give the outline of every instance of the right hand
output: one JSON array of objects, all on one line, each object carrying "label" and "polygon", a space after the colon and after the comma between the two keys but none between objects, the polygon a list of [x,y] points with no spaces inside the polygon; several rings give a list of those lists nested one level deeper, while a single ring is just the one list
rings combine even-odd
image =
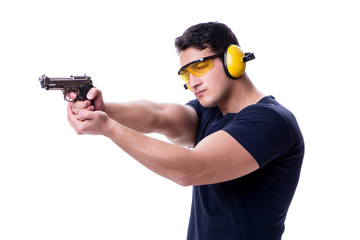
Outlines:
[{"label": "right hand", "polygon": [[[87,96],[88,100],[82,101],[70,102],[71,107],[74,114],[77,115],[80,111],[84,110],[95,111],[93,110],[101,111],[105,111],[105,105],[103,100],[102,93],[99,89],[95,88],[91,88],[87,94]],[[69,92],[67,95],[68,99],[72,100],[76,99],[77,95],[73,92]],[[95,106],[92,106],[90,100],[93,100]]]}]

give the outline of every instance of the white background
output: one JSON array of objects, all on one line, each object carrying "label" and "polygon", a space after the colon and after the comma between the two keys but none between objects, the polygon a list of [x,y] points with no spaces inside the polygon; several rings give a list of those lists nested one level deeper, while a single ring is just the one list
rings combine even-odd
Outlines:
[{"label": "white background", "polygon": [[236,34],[244,51],[253,51],[257,58],[248,64],[247,73],[261,92],[273,95],[296,115],[306,142],[306,152],[300,182],[288,215],[283,239],[360,239],[359,227],[360,203],[359,184],[359,120],[358,94],[360,43],[359,28],[360,19],[358,2],[349,0],[257,1],[203,1],[184,0],[175,2],[155,0],[113,1],[70,0],[48,1],[2,0],[0,4],[0,73],[1,79],[0,116],[0,239],[185,239],[190,209],[191,187],[181,187],[150,172],[120,150],[109,140],[101,136],[77,136],[66,120],[66,104],[60,91],[46,91],[41,88],[37,78],[44,74],[54,78],[86,74],[92,77],[95,85],[102,90],[106,101],[127,101],[142,98],[157,101],[185,103],[194,97],[182,89],[182,80],[176,75],[180,63],[174,47],[174,39],[190,26],[201,22],[218,21],[226,23]]}]

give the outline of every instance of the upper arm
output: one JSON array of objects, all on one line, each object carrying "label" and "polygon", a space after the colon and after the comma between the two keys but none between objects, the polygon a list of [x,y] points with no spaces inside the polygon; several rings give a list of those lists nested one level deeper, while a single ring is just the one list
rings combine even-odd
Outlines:
[{"label": "upper arm", "polygon": [[259,168],[259,164],[247,150],[230,135],[226,132],[221,130],[210,135],[197,144],[193,151],[194,160],[192,164],[193,165],[186,178],[186,185],[197,185],[210,184],[227,181],[241,177],[250,173],[258,169]]},{"label": "upper arm", "polygon": [[160,108],[161,112],[158,116],[158,132],[164,135],[171,141],[176,144],[185,146],[189,147],[193,147],[195,142],[199,121],[196,111],[192,108],[186,105],[174,104],[162,104]]}]

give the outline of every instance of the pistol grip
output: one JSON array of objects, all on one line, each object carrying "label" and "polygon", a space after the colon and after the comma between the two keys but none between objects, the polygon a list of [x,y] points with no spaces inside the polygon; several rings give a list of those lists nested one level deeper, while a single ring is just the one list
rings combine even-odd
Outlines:
[{"label": "pistol grip", "polygon": [[[87,95],[87,94],[92,87],[93,89],[93,85],[91,84],[87,85],[85,85],[81,86],[79,90],[80,90],[79,94],[76,100],[78,100],[83,101],[88,100]],[[94,101],[92,100],[90,100],[92,106],[93,105],[95,108]]]}]

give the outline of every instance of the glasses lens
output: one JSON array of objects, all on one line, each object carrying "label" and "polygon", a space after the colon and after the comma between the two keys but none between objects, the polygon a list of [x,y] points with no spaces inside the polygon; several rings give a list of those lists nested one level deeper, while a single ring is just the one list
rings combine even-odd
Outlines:
[{"label": "glasses lens", "polygon": [[207,72],[213,68],[213,64],[212,59],[206,59],[208,60],[197,62],[196,62],[188,67],[190,67],[190,70],[189,70],[194,76],[198,77],[202,76],[207,73]]},{"label": "glasses lens", "polygon": [[194,62],[185,68],[180,71],[179,74],[183,80],[187,83],[191,82],[190,81],[190,74],[191,74],[197,77],[200,77],[207,73],[207,72],[213,68],[213,63],[211,58],[210,58],[203,61]]},{"label": "glasses lens", "polygon": [[187,83],[190,81],[190,75],[187,69],[187,68],[183,69],[182,69],[179,74],[182,79]]}]

